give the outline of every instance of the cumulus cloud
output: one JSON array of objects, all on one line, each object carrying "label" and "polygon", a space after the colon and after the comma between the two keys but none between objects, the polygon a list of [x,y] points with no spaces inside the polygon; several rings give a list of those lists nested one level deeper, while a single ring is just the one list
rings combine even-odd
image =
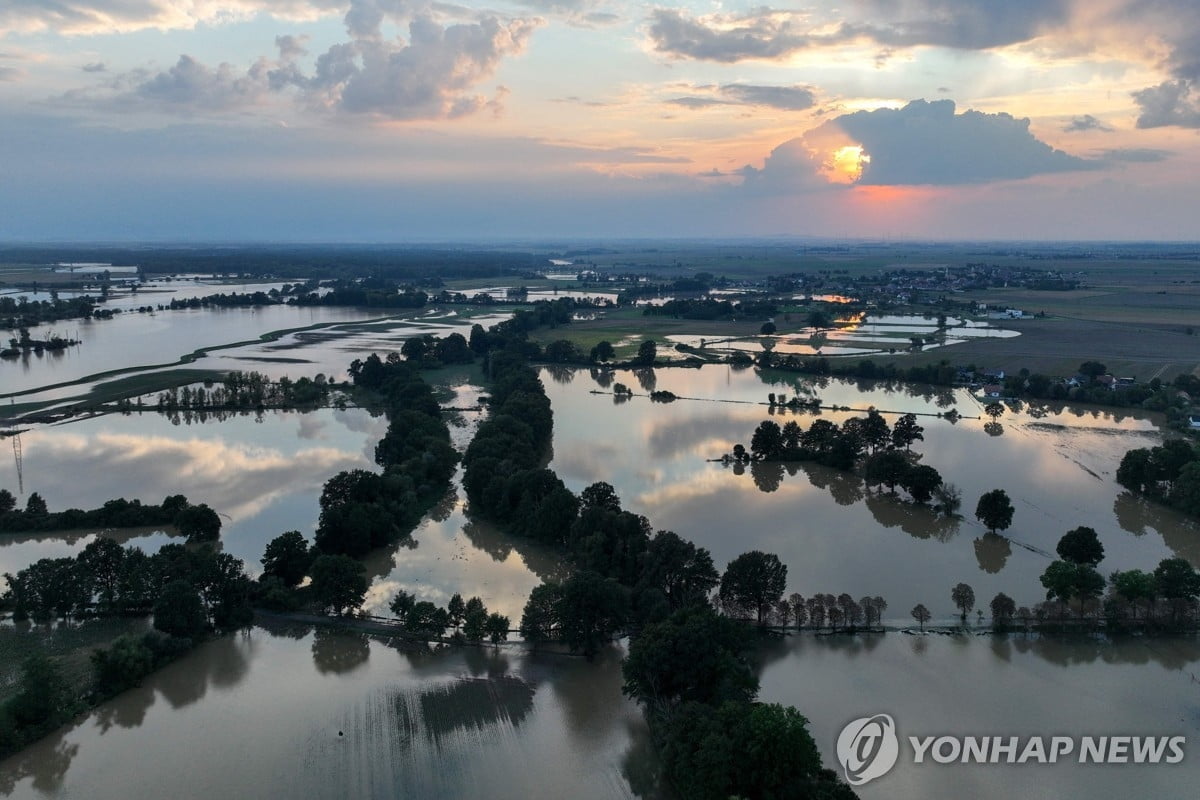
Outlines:
[{"label": "cumulus cloud", "polygon": [[[899,109],[882,109],[844,114],[774,149],[761,169],[748,167],[744,170],[748,183],[770,186],[809,185],[831,178],[850,178],[859,185],[960,185],[1019,179],[1049,173],[1095,169],[1103,165],[1100,161],[1083,159],[1052,148],[1031,135],[1028,119],[1017,119],[1005,113],[990,114],[974,111],[957,114],[953,100],[928,101],[916,100]],[[849,174],[831,175],[831,170],[849,170]]]},{"label": "cumulus cloud", "polygon": [[700,108],[723,105],[767,107],[788,111],[802,111],[811,108],[815,102],[815,93],[811,87],[799,85],[787,86],[775,86],[734,83],[717,86],[704,86],[692,87],[693,94],[668,99],[668,103],[690,108]]},{"label": "cumulus cloud", "polygon": [[1065,132],[1080,132],[1091,131],[1112,132],[1114,129],[1106,125],[1100,120],[1093,115],[1088,114],[1074,117],[1061,129]]},{"label": "cumulus cloud", "polygon": [[407,43],[377,37],[378,28],[366,31],[351,42],[335,45],[318,58],[315,74],[305,82],[304,92],[311,105],[352,113],[378,114],[398,119],[445,118],[472,113],[495,102],[470,91],[493,74],[504,57],[521,53],[531,33],[541,24],[539,20],[502,20],[494,16],[482,17],[478,21],[444,26],[424,14],[411,21]]},{"label": "cumulus cloud", "polygon": [[1200,128],[1200,94],[1196,91],[1194,82],[1183,79],[1164,82],[1157,86],[1147,88],[1133,93],[1133,98],[1140,111],[1137,121],[1137,127],[1142,129],[1172,126],[1191,128]]},{"label": "cumulus cloud", "polygon": [[[167,71],[137,70],[119,75],[94,86],[66,93],[63,101],[185,113],[227,112],[264,106],[285,92],[313,110],[373,115],[405,120],[453,118],[488,108],[497,112],[508,89],[496,86],[490,98],[476,93],[475,88],[492,76],[504,58],[521,53],[531,33],[542,24],[540,19],[503,19],[489,14],[443,24],[434,13],[469,13],[465,9],[433,11],[427,5],[415,10],[409,0],[352,0],[344,18],[350,40],[335,44],[317,56],[311,70],[300,66],[307,53],[307,36],[276,36],[277,58],[259,58],[247,69],[224,63],[211,67],[184,53]],[[386,21],[407,22],[407,38],[384,36]]]}]

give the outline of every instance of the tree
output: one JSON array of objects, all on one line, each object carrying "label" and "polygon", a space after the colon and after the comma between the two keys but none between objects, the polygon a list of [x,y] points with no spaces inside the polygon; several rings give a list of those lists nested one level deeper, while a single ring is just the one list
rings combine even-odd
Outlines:
[{"label": "tree", "polygon": [[207,617],[200,596],[192,585],[183,580],[174,580],[165,585],[154,607],[154,626],[168,635],[191,639],[197,639],[207,627]]},{"label": "tree", "polygon": [[310,572],[312,596],[323,610],[331,610],[338,616],[363,605],[368,587],[364,567],[355,559],[342,555],[322,555],[313,561]]},{"label": "tree", "polygon": [[650,587],[661,591],[672,611],[687,605],[704,603],[708,595],[719,583],[719,576],[707,549],[697,547],[691,542],[670,531],[659,531],[647,544],[637,588],[643,591]]},{"label": "tree", "polygon": [[1116,480],[1123,487],[1136,494],[1152,493],[1156,486],[1157,479],[1155,475],[1150,450],[1145,448],[1138,448],[1126,452],[1121,461],[1116,474]]},{"label": "tree", "polygon": [[462,624],[465,616],[465,604],[461,594],[455,593],[450,599],[446,608],[449,620],[451,626],[457,628]]},{"label": "tree", "polygon": [[768,321],[768,322],[763,323],[760,329],[760,333],[764,335],[774,335],[777,331],[777,326],[772,322]]},{"label": "tree", "polygon": [[642,342],[639,347],[637,352],[637,356],[635,360],[638,365],[648,366],[652,366],[655,362],[657,350],[655,340],[649,339]]},{"label": "tree", "polygon": [[469,642],[479,642],[483,640],[486,634],[486,627],[488,619],[488,612],[479,598],[473,598],[467,603],[463,620],[463,635]]},{"label": "tree", "polygon": [[418,601],[406,615],[403,625],[405,630],[423,637],[438,638],[443,636],[450,625],[450,619],[447,611],[428,601]]},{"label": "tree", "polygon": [[909,493],[916,502],[923,504],[927,503],[933,496],[938,487],[943,483],[940,473],[934,468],[927,465],[919,464],[910,467],[902,473],[900,484]]},{"label": "tree", "polygon": [[615,350],[612,344],[606,340],[602,340],[593,347],[590,353],[590,360],[594,362],[606,362],[612,360],[615,355]]},{"label": "tree", "polygon": [[1009,528],[1015,511],[1006,492],[1001,489],[996,489],[982,495],[978,502],[975,515],[992,533]]},{"label": "tree", "polygon": [[112,539],[97,537],[84,548],[76,558],[87,583],[87,594],[98,593],[100,605],[110,611],[116,604],[126,551]]},{"label": "tree", "polygon": [[629,613],[629,601],[625,589],[614,580],[588,569],[574,574],[562,584],[557,610],[562,639],[572,651],[581,651],[590,659],[598,651],[601,644],[611,639],[613,634],[625,623]]},{"label": "tree", "polygon": [[864,466],[864,479],[869,484],[884,484],[893,494],[897,485],[901,483],[910,468],[910,464],[903,453],[896,451],[889,451],[875,454],[866,459]]},{"label": "tree", "polygon": [[924,624],[931,619],[931,614],[927,608],[922,604],[918,604],[910,612],[912,616],[919,624],[923,633]]},{"label": "tree", "polygon": [[1200,462],[1191,462],[1182,467],[1178,476],[1173,483],[1169,497],[1171,504],[1185,513],[1195,516],[1200,516]]},{"label": "tree", "polygon": [[44,516],[48,514],[48,507],[46,502],[38,492],[33,492],[27,500],[25,512],[33,516]]},{"label": "tree", "polygon": [[1016,611],[1015,601],[1007,595],[1001,592],[994,597],[990,604],[991,614],[994,624],[1001,627],[1011,620]]},{"label": "tree", "polygon": [[952,590],[952,600],[954,604],[960,611],[962,621],[965,623],[967,614],[974,608],[975,602],[975,597],[973,589],[969,585],[960,582]]},{"label": "tree", "polygon": [[1077,564],[1097,565],[1104,558],[1104,549],[1095,530],[1089,527],[1081,526],[1065,534],[1057,544],[1057,553],[1063,560]]},{"label": "tree", "polygon": [[1103,375],[1107,374],[1107,367],[1102,363],[1095,361],[1084,361],[1079,368],[1079,373],[1093,380]]},{"label": "tree", "polygon": [[6,710],[20,726],[31,728],[49,727],[66,718],[72,705],[70,686],[62,674],[56,662],[41,654],[31,656],[22,663],[19,691],[6,705]]},{"label": "tree", "polygon": [[506,641],[508,634],[510,625],[510,621],[508,617],[497,613],[492,613],[488,616],[484,626],[484,630],[490,642],[497,645]]},{"label": "tree", "polygon": [[602,481],[591,484],[582,491],[580,495],[581,510],[597,509],[615,512],[621,511],[620,499],[612,485]]},{"label": "tree", "polygon": [[558,612],[558,605],[561,594],[561,585],[548,581],[536,587],[532,590],[524,608],[519,630],[521,637],[535,644],[551,640],[556,636],[559,627]]},{"label": "tree", "polygon": [[758,624],[762,626],[764,618],[781,598],[786,588],[787,568],[776,555],[754,550],[739,556],[729,564],[720,582],[719,597],[723,608],[739,613],[753,611],[756,615]]},{"label": "tree", "polygon": [[264,568],[264,574],[275,576],[287,587],[296,587],[306,575],[313,558],[306,541],[300,531],[292,530],[281,534],[268,543],[261,561]]},{"label": "tree", "polygon": [[984,413],[990,417],[994,421],[998,420],[1004,413],[1004,406],[998,402],[993,402],[988,404],[984,408]]},{"label": "tree", "polygon": [[1090,564],[1079,564],[1063,560],[1056,560],[1047,567],[1040,579],[1042,585],[1047,589],[1047,600],[1058,599],[1067,605],[1072,598],[1079,598],[1079,617],[1083,617],[1087,601],[1099,596],[1106,584],[1103,578]]},{"label": "tree", "polygon": [[744,626],[705,607],[694,607],[675,612],[663,621],[646,626],[630,643],[628,655],[622,667],[625,694],[651,709],[665,710],[685,702],[718,703],[728,700],[750,700],[757,692],[757,678],[744,655],[749,639]]},{"label": "tree", "polygon": [[1176,622],[1178,609],[1182,604],[1196,599],[1200,594],[1200,575],[1186,560],[1179,558],[1170,558],[1162,560],[1153,572],[1158,595],[1172,602],[1172,623]]},{"label": "tree", "polygon": [[217,513],[205,503],[193,506],[189,506],[181,511],[174,517],[173,525],[191,542],[208,541],[218,538],[221,527],[221,520]]},{"label": "tree", "polygon": [[1137,601],[1142,600],[1152,601],[1156,592],[1154,575],[1135,569],[1131,570],[1114,572],[1110,577],[1110,581],[1116,594],[1125,600],[1130,604],[1135,620],[1137,616]]},{"label": "tree", "polygon": [[770,420],[765,420],[755,429],[751,442],[751,452],[763,459],[768,459],[777,457],[783,449],[783,441],[782,430],[778,424]]},{"label": "tree", "polygon": [[0,514],[5,514],[13,511],[16,507],[16,499],[12,493],[6,489],[0,489]]},{"label": "tree", "polygon": [[897,448],[909,449],[914,441],[923,440],[923,427],[919,425],[915,414],[909,413],[903,415],[897,420],[892,429],[892,443]]},{"label": "tree", "polygon": [[891,440],[891,431],[886,421],[878,411],[873,408],[868,411],[867,417],[862,419],[860,433],[863,441],[874,453],[884,446]]},{"label": "tree", "polygon": [[414,595],[400,589],[389,604],[389,608],[396,617],[403,622],[406,618],[417,602]]}]

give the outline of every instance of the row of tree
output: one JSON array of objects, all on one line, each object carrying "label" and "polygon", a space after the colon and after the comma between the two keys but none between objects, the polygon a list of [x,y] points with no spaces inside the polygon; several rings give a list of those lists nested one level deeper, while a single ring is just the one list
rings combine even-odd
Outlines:
[{"label": "row of tree", "polygon": [[191,542],[210,541],[218,538],[222,523],[218,514],[206,504],[190,504],[184,495],[169,496],[160,504],[142,504],[140,500],[119,498],[107,501],[99,508],[87,510],[69,509],[58,512],[50,512],[44,498],[37,492],[30,493],[24,509],[17,508],[16,498],[8,490],[0,489],[0,533],[67,530],[87,528],[125,528],[155,526],[173,526]]}]

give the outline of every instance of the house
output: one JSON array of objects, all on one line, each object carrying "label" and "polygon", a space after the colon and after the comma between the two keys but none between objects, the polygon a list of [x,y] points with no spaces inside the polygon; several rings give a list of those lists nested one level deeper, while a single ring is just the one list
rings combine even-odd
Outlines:
[{"label": "house", "polygon": [[1116,380],[1116,386],[1122,388],[1130,387],[1136,385],[1137,382],[1135,378],[1131,377],[1118,377]]},{"label": "house", "polygon": [[1002,397],[1004,392],[1004,387],[999,384],[987,384],[982,387],[981,392],[981,397],[988,399],[998,399]]},{"label": "house", "polygon": [[984,370],[979,373],[984,379],[994,382],[1003,381],[1005,377],[1005,372],[1001,369],[996,370]]},{"label": "house", "polygon": [[1095,378],[1095,382],[1100,385],[1110,389],[1115,389],[1117,386],[1117,380],[1114,376],[1106,374],[1107,375],[1102,375]]}]

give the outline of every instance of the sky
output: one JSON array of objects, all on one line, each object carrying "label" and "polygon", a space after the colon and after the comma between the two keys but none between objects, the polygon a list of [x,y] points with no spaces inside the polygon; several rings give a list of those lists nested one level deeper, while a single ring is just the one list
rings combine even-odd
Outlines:
[{"label": "sky", "polygon": [[904,239],[1195,240],[1200,187],[1200,2],[1185,0],[814,0],[770,6],[755,2],[636,3],[619,0],[511,0],[448,2],[420,0],[0,0],[0,241],[387,242],[543,238],[805,236]]}]

